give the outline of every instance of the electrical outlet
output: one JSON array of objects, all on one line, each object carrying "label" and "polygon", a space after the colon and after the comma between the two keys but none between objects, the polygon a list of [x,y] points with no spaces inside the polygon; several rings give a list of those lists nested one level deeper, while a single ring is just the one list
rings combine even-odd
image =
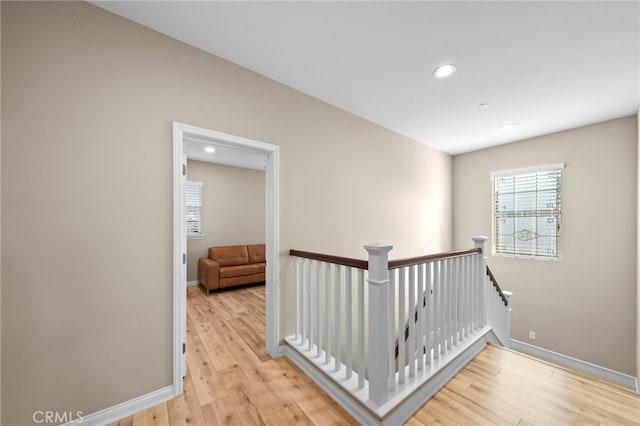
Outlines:
[{"label": "electrical outlet", "polygon": [[531,330],[529,332],[529,339],[534,340],[536,340],[536,332]]}]

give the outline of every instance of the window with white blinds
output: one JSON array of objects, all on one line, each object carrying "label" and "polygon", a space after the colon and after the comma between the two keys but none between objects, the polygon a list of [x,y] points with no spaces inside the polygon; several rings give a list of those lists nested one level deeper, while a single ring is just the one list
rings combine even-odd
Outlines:
[{"label": "window with white blinds", "polygon": [[200,238],[203,236],[202,229],[201,213],[202,207],[202,182],[187,181],[185,188],[185,217],[187,237],[190,238]]},{"label": "window with white blinds", "polygon": [[493,199],[493,222],[492,239],[493,255],[499,255],[554,260],[560,257],[562,203],[562,176],[564,163],[532,168],[492,173]]}]

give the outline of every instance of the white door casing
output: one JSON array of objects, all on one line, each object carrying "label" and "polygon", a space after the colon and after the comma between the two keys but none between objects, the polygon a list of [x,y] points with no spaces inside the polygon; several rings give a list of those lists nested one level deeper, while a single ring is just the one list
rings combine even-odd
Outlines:
[{"label": "white door casing", "polygon": [[[184,224],[184,183],[186,179],[183,169],[185,154],[185,140],[195,140],[237,151],[239,155],[245,154],[254,158],[263,155],[266,181],[266,194],[265,235],[267,265],[266,272],[266,351],[272,357],[280,356],[279,345],[279,278],[279,146],[210,130],[173,121],[173,196],[174,208],[173,299],[173,393],[175,397],[182,393],[182,379],[186,372],[186,354],[183,350],[183,344],[186,344],[186,265],[183,261],[186,257],[186,230]],[[215,160],[211,162],[226,163]]]}]

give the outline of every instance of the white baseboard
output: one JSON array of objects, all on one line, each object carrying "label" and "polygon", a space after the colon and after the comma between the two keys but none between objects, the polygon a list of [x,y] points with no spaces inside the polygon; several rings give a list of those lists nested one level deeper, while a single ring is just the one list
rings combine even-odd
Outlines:
[{"label": "white baseboard", "polygon": [[562,366],[566,367],[597,377],[629,388],[640,394],[637,378],[632,376],[581,360],[513,339],[511,339],[511,349],[525,353]]},{"label": "white baseboard", "polygon": [[99,426],[112,423],[157,405],[165,402],[174,398],[174,390],[172,385],[165,387],[133,399],[99,411],[81,417],[74,421],[67,423],[62,426],[68,426],[80,424],[91,426]]},{"label": "white baseboard", "polygon": [[193,280],[195,281],[187,281],[186,286],[187,284],[187,287],[191,286],[195,286],[199,285],[199,281],[197,280]]}]

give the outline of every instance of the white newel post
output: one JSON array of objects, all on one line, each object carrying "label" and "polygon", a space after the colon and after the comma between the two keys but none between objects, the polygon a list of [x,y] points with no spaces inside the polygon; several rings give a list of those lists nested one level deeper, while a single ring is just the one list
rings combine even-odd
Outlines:
[{"label": "white newel post", "polygon": [[373,243],[364,246],[368,253],[368,267],[369,299],[368,319],[369,323],[368,341],[369,373],[369,399],[378,405],[382,405],[388,398],[389,386],[389,369],[388,350],[390,339],[387,326],[389,313],[388,298],[389,275],[388,266],[388,253],[394,247],[390,245],[379,243]]},{"label": "white newel post", "polygon": [[482,249],[479,257],[480,261],[478,266],[477,279],[477,289],[476,293],[478,296],[478,326],[482,327],[487,324],[487,302],[485,299],[485,294],[484,283],[486,274],[488,257],[486,251],[485,244],[488,239],[486,236],[478,236],[471,238],[474,242],[475,248]]},{"label": "white newel post", "polygon": [[504,296],[507,300],[507,304],[504,309],[505,309],[505,322],[506,320],[505,329],[505,335],[506,335],[504,340],[503,345],[508,348],[510,347],[511,325],[511,316],[512,312],[511,301],[513,292],[508,291],[503,291]]}]

